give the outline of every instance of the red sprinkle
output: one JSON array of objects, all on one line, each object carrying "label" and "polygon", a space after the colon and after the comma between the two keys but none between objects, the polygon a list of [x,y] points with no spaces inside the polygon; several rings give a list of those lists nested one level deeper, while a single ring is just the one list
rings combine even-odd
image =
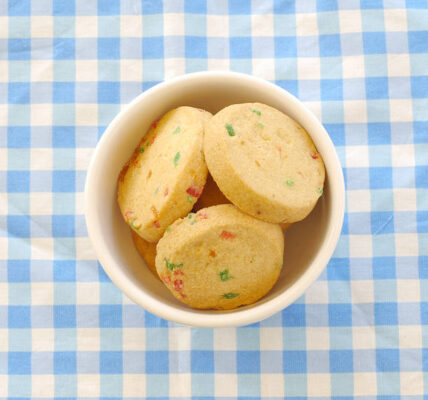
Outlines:
[{"label": "red sprinkle", "polygon": [[164,192],[164,196],[167,196],[169,192],[168,188],[166,188]]},{"label": "red sprinkle", "polygon": [[138,157],[133,161],[133,165],[134,167],[138,165],[139,160]]},{"label": "red sprinkle", "polygon": [[187,296],[184,294],[180,292],[180,294],[182,298],[186,298]]},{"label": "red sprinkle", "polygon": [[223,230],[221,234],[220,235],[221,238],[226,239],[232,239],[236,237],[236,235],[230,232]]},{"label": "red sprinkle", "polygon": [[300,175],[303,175],[301,171],[296,172]]},{"label": "red sprinkle", "polygon": [[155,129],[157,125],[159,120],[156,120],[152,123],[151,128],[154,129]]},{"label": "red sprinkle", "polygon": [[170,276],[166,276],[162,278],[162,281],[167,284],[167,283],[171,283],[171,278]]},{"label": "red sprinkle", "polygon": [[319,157],[319,153],[315,153],[310,156],[314,159],[318,159]]},{"label": "red sprinkle", "polygon": [[159,222],[160,221],[155,220],[157,221],[154,221],[153,223],[156,228],[160,228],[161,226]]},{"label": "red sprinkle", "polygon": [[156,136],[157,135],[153,135],[148,145],[149,146],[153,144],[155,140]]},{"label": "red sprinkle", "polygon": [[208,214],[205,212],[201,212],[197,213],[197,215],[199,218],[200,219],[208,219]]},{"label": "red sprinkle", "polygon": [[205,111],[199,108],[197,109],[199,112],[203,112]]},{"label": "red sprinkle", "polygon": [[199,198],[202,193],[202,189],[196,188],[192,186],[185,191],[191,196],[197,198]]},{"label": "red sprinkle", "polygon": [[179,275],[183,276],[184,274],[184,272],[178,269],[177,268],[174,272],[174,275]]},{"label": "red sprinkle", "polygon": [[281,156],[281,154],[282,150],[280,146],[277,147],[277,148]]},{"label": "red sprinkle", "polygon": [[132,214],[133,214],[133,212],[129,210],[125,212],[124,215],[126,217],[127,217]]},{"label": "red sprinkle", "polygon": [[174,286],[174,290],[179,291],[181,291],[183,288],[183,280],[179,279],[175,279],[177,280],[174,280],[173,284]]}]

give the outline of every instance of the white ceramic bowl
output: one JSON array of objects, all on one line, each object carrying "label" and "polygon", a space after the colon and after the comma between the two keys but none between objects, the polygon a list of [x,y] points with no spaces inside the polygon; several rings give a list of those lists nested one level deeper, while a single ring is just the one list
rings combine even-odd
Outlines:
[{"label": "white ceramic bowl", "polygon": [[[109,277],[129,298],[150,312],[168,320],[183,324],[204,327],[216,327],[235,326],[253,323],[264,319],[293,303],[318,277],[329,261],[339,238],[343,221],[345,198],[344,182],[341,166],[332,141],[319,121],[302,103],[289,93],[269,82],[247,75],[229,72],[202,72],[185,75],[166,81],[142,93],[118,114],[108,127],[97,146],[88,170],[85,191],[86,220],[89,234],[99,260]],[[301,222],[295,224],[286,232],[284,264],[283,270],[278,281],[270,292],[255,304],[228,311],[198,310],[192,309],[177,301],[163,285],[144,265],[132,242],[130,230],[122,219],[116,199],[117,179],[119,172],[152,122],[171,109],[184,105],[202,108],[214,113],[231,104],[256,101],[270,105],[282,111],[300,123],[311,136],[325,163],[327,177],[324,192],[310,216]]]}]

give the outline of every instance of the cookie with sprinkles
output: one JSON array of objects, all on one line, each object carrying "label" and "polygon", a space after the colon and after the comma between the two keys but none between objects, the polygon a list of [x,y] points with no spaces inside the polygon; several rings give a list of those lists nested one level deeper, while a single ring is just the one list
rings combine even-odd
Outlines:
[{"label": "cookie with sprinkles", "polygon": [[156,268],[160,278],[175,297],[182,302],[192,307],[202,309],[232,309],[240,306],[254,303],[266,294],[276,282],[282,269],[284,246],[284,236],[279,225],[262,221],[242,212],[232,204],[223,204],[202,209],[176,221],[157,243]]},{"label": "cookie with sprinkles", "polygon": [[155,263],[156,253],[156,247],[157,243],[152,243],[148,242],[142,238],[132,229],[132,236],[135,247],[147,266],[155,276],[155,277],[159,279],[156,269]]},{"label": "cookie with sprinkles", "polygon": [[159,120],[154,122],[149,131],[143,138],[119,176],[118,193],[118,202],[123,216],[125,220],[135,232],[145,240],[152,243],[158,241],[168,226],[178,218],[184,216],[190,211],[202,192],[207,176],[207,170],[202,149],[203,144],[204,126],[211,114],[205,111],[190,107],[180,107],[170,111]]},{"label": "cookie with sprinkles", "polygon": [[307,132],[295,121],[281,112],[269,106],[258,103],[246,103],[228,106],[216,114],[206,125],[204,141],[204,152],[209,171],[223,194],[235,205],[243,211],[255,217],[269,222],[284,223],[296,222],[306,217],[315,206],[322,193],[325,176],[323,160]]}]

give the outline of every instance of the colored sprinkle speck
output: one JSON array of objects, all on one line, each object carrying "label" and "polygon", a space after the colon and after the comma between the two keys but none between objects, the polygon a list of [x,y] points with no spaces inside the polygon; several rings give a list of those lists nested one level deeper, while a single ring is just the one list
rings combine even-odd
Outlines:
[{"label": "colored sprinkle speck", "polygon": [[256,257],[253,257],[250,262],[253,263],[254,263],[256,259],[254,258]]},{"label": "colored sprinkle speck", "polygon": [[155,220],[157,221],[154,221],[153,223],[156,228],[160,228],[161,226],[159,222],[160,221]]},{"label": "colored sprinkle speck", "polygon": [[236,237],[236,235],[230,232],[223,230],[220,235],[220,238],[227,239],[232,239]]},{"label": "colored sprinkle speck", "polygon": [[141,228],[141,225],[136,226],[134,223],[134,221],[131,221],[130,224],[133,229],[138,230]]},{"label": "colored sprinkle speck", "polygon": [[153,135],[153,136],[150,141],[148,145],[149,146],[153,144],[155,140],[156,136],[157,135]]},{"label": "colored sprinkle speck", "polygon": [[227,123],[226,122],[225,127],[230,137],[231,136],[235,136],[235,132],[232,125]]},{"label": "colored sprinkle speck", "polygon": [[252,111],[254,113],[258,115],[259,117],[261,115],[261,111],[257,109],[253,108]]},{"label": "colored sprinkle speck", "polygon": [[171,226],[169,226],[166,228],[166,232],[170,232],[171,230]]},{"label": "colored sprinkle speck", "polygon": [[187,200],[189,203],[193,203],[194,199],[194,197],[192,196],[187,196]]},{"label": "colored sprinkle speck", "polygon": [[180,133],[181,129],[180,125],[179,127],[178,125],[173,132],[172,134],[175,135],[179,133]]},{"label": "colored sprinkle speck", "polygon": [[191,196],[197,198],[199,198],[202,192],[202,190],[194,187],[190,187],[185,191]]},{"label": "colored sprinkle speck", "polygon": [[208,214],[205,212],[200,212],[196,215],[200,218],[198,219],[208,219]]},{"label": "colored sprinkle speck", "polygon": [[158,193],[160,186],[159,186],[155,189],[154,194],[156,195]]},{"label": "colored sprinkle speck", "polygon": [[222,281],[224,282],[234,277],[230,275],[229,274],[229,270],[227,269],[225,270],[218,273],[220,274],[218,274],[221,280]]},{"label": "colored sprinkle speck", "polygon": [[190,219],[197,214],[191,212],[191,213],[188,214],[187,218]]},{"label": "colored sprinkle speck", "polygon": [[323,189],[319,188],[318,190],[317,188],[317,192],[321,195],[323,194]]},{"label": "colored sprinkle speck", "polygon": [[174,264],[169,262],[167,258],[164,259],[164,260],[166,264],[166,267],[171,271],[173,271],[175,269],[179,269],[183,267],[183,266],[182,262],[181,264]]},{"label": "colored sprinkle speck", "polygon": [[166,197],[167,196],[169,192],[168,188],[166,188],[164,192],[164,196]]},{"label": "colored sprinkle speck", "polygon": [[310,156],[314,159],[318,159],[319,157],[319,153],[315,153]]},{"label": "colored sprinkle speck", "polygon": [[295,183],[294,180],[290,179],[287,179],[289,180],[285,180],[287,181],[285,182],[287,186],[292,187],[294,184]]},{"label": "colored sprinkle speck", "polygon": [[259,126],[257,127],[264,128],[264,124],[260,123],[256,124]]},{"label": "colored sprinkle speck", "polygon": [[140,147],[139,152],[142,153],[145,151],[145,146],[144,145]]},{"label": "colored sprinkle speck", "polygon": [[175,279],[177,280],[174,280],[173,284],[174,286],[174,290],[179,291],[181,291],[183,288],[183,280],[179,279]]},{"label": "colored sprinkle speck", "polygon": [[180,152],[177,152],[176,155],[175,155],[173,160],[174,166],[177,166],[180,159]]},{"label": "colored sprinkle speck", "polygon": [[238,294],[240,293],[236,293],[231,292],[227,293],[226,293],[220,296],[226,299],[232,299],[240,295]]}]

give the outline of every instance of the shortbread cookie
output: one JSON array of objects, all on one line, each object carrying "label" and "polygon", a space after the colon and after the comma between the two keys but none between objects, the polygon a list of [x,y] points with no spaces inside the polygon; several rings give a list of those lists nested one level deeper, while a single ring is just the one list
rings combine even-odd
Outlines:
[{"label": "shortbread cookie", "polygon": [[205,157],[210,173],[225,196],[241,210],[259,219],[271,222],[280,222],[289,223],[298,221],[306,217],[314,207],[318,199],[322,194],[325,174],[323,161],[307,132],[295,121],[281,112],[269,106],[258,103],[248,103],[228,106],[219,112],[206,124],[204,144]]},{"label": "shortbread cookie", "polygon": [[230,309],[257,301],[269,291],[277,280],[282,269],[284,245],[284,237],[279,225],[262,221],[243,213],[230,203],[206,208],[176,221],[166,232],[157,245],[156,268],[161,279],[176,298],[192,307],[202,309]]},{"label": "shortbread cookie", "polygon": [[207,170],[202,149],[205,121],[212,115],[205,111],[189,107],[180,107],[165,114],[159,121],[154,123],[148,133],[142,140],[137,150],[123,170],[119,177],[118,201],[125,220],[142,238],[150,242],[158,241],[167,227],[178,218],[186,215],[192,208],[201,193],[207,177]]},{"label": "shortbread cookie", "polygon": [[152,243],[148,242],[142,238],[132,229],[132,237],[136,248],[138,252],[145,262],[147,266],[156,277],[159,278],[157,272],[155,263],[156,253],[156,247],[157,243]]}]

